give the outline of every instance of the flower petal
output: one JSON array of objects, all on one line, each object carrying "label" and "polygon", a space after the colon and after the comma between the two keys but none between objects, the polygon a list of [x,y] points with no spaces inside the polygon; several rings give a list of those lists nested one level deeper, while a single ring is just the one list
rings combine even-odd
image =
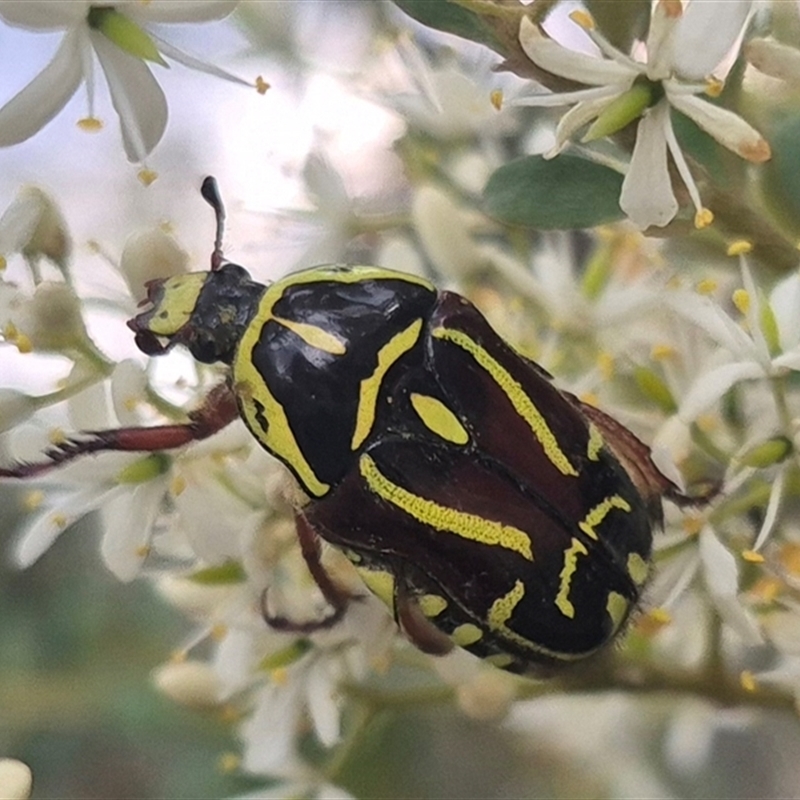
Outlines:
[{"label": "flower petal", "polygon": [[787,81],[800,83],[800,50],[790,46],[771,39],[755,38],[746,43],[744,50],[747,61],[760,72]]},{"label": "flower petal", "polygon": [[734,46],[751,10],[752,4],[751,0],[692,0],[678,23],[673,40],[672,66],[683,77],[693,80],[699,80],[708,76]]},{"label": "flower petal", "polygon": [[736,560],[731,552],[720,542],[711,528],[707,526],[700,532],[699,549],[705,580],[711,599],[724,621],[734,629],[746,644],[753,645],[760,644],[763,640],[757,625],[738,599],[738,572]]},{"label": "flower petal", "polygon": [[90,3],[86,0],[61,0],[56,3],[45,0],[4,0],[0,5],[0,16],[8,25],[34,30],[56,30],[78,25],[85,21],[89,8]]},{"label": "flower petal", "polygon": [[246,80],[215,65],[188,54],[150,32],[151,39],[156,42],[161,53],[165,56],[189,68],[232,82],[252,87],[252,82]]},{"label": "flower petal", "polygon": [[113,5],[123,14],[142,23],[170,23],[203,22],[221,19],[229,15],[238,4],[238,0],[149,0],[145,2],[138,0],[129,0],[129,2],[117,2]]},{"label": "flower petal", "polygon": [[128,582],[136,577],[147,553],[147,549],[155,520],[160,510],[160,502],[167,488],[167,479],[162,478],[137,485],[113,498],[101,509],[104,533],[101,548],[101,554],[104,562],[110,571],[121,581]]},{"label": "flower petal", "polygon": [[764,370],[759,364],[753,361],[747,362],[734,362],[722,365],[702,375],[693,385],[682,401],[677,415],[684,421],[689,422],[708,409],[715,403],[733,386],[741,381],[760,378],[764,378]]},{"label": "flower petal", "polygon": [[119,117],[125,150],[130,162],[142,162],[161,139],[166,126],[168,114],[166,98],[146,63],[124,52],[100,34],[92,32],[91,39],[108,83],[113,105]]},{"label": "flower petal", "polygon": [[577,103],[574,107],[562,115],[556,128],[555,135],[555,145],[544,157],[551,158],[559,153],[573,134],[586,124],[597,117],[612,99],[607,95],[603,95],[593,99]]},{"label": "flower petal", "polygon": [[58,114],[77,90],[83,76],[81,52],[84,41],[80,31],[69,31],[64,37],[51,62],[23,89],[0,109],[0,146],[4,147],[20,143],[35,134]]},{"label": "flower petal", "polygon": [[672,106],[686,115],[721,144],[742,157],[754,163],[761,163],[771,158],[770,146],[760,133],[734,112],[708,102],[696,96],[670,92],[668,83],[666,83],[667,99]]},{"label": "flower petal", "polygon": [[589,56],[564,47],[549,37],[544,36],[536,25],[524,16],[521,22],[519,39],[524,51],[537,66],[553,74],[592,86],[612,84],[622,84],[627,85],[635,79],[639,73],[628,66],[611,60]]},{"label": "flower petal", "polygon": [[623,182],[619,203],[621,208],[636,226],[642,229],[652,226],[664,226],[674,217],[678,209],[678,204],[673,192],[668,167],[665,128],[668,123],[669,108],[663,101],[648,111],[639,121],[634,149],[628,171]]}]

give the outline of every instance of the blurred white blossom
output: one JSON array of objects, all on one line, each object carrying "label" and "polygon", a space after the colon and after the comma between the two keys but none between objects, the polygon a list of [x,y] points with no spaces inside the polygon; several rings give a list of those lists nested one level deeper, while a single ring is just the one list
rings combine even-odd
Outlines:
[{"label": "blurred white blossom", "polygon": [[668,153],[672,158],[696,208],[695,224],[702,228],[714,218],[703,206],[698,189],[673,130],[671,109],[682,112],[723,145],[751,162],[760,163],[770,158],[770,147],[764,138],[737,114],[696,96],[703,93],[718,94],[723,85],[710,74],[736,43],[751,7],[750,1],[728,2],[694,0],[684,12],[679,0],[659,0],[653,6],[646,46],[647,61],[641,62],[618,50],[605,39],[586,12],[574,12],[573,19],[584,28],[604,57],[599,58],[572,51],[546,36],[527,17],[522,20],[519,39],[528,57],[539,67],[557,76],[593,87],[572,92],[535,95],[516,99],[517,104],[539,106],[573,106],[559,121],[553,157],[579,129],[592,122],[583,142],[610,135],[638,118],[636,141],[620,195],[620,207],[639,228],[667,225],[679,211],[668,169]]}]

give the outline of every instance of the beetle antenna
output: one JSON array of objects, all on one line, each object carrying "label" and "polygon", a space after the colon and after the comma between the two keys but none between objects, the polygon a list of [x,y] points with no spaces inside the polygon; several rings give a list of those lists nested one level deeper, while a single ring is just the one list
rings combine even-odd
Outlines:
[{"label": "beetle antenna", "polygon": [[216,179],[212,176],[207,176],[203,181],[201,188],[201,195],[212,208],[214,210],[216,222],[216,231],[214,245],[214,249],[211,256],[211,271],[217,271],[222,266],[224,259],[222,247],[222,243],[225,219],[226,215],[224,206]]}]

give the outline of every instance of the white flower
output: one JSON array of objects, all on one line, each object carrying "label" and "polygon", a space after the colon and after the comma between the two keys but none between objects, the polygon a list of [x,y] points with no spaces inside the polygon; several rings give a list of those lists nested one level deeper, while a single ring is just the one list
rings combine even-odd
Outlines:
[{"label": "white flower", "polygon": [[165,56],[194,69],[240,83],[245,82],[216,67],[184,53],[143,27],[149,23],[174,23],[201,22],[223,18],[235,8],[237,0],[153,0],[149,2],[122,0],[113,3],[92,3],[87,0],[1,0],[0,17],[9,25],[40,31],[64,30],[63,38],[51,62],[24,88],[0,109],[0,146],[14,145],[31,137],[60,112],[82,83],[86,84],[89,112],[79,123],[84,129],[95,130],[100,124],[94,115],[94,60],[96,56],[105,75],[115,110],[119,117],[126,154],[131,161],[142,162],[161,139],[167,123],[167,103],[163,92],[146,63],[150,61],[166,66]]},{"label": "white flower", "polygon": [[42,190],[33,186],[25,186],[20,189],[15,199],[0,218],[0,263],[11,253],[20,253],[26,258],[31,267],[35,280],[39,282],[38,260],[45,257],[58,266],[62,273],[66,275],[66,268],[72,247],[70,235],[65,221],[56,203]]},{"label": "white flower", "polygon": [[751,1],[725,2],[694,0],[683,14],[680,0],[659,0],[653,8],[646,45],[647,62],[639,62],[615,48],[596,30],[592,18],[584,12],[574,12],[571,18],[583,27],[606,58],[597,58],[571,51],[546,36],[526,17],[521,22],[520,41],[527,55],[539,67],[551,73],[593,87],[568,93],[538,95],[517,100],[518,104],[541,106],[572,105],[558,123],[554,156],[574,133],[593,120],[584,142],[611,134],[638,118],[636,142],[620,196],[620,207],[639,228],[667,225],[679,210],[667,167],[670,154],[696,208],[695,224],[701,228],[713,221],[713,214],[703,207],[698,190],[673,131],[671,109],[682,112],[724,146],[753,163],[765,162],[772,155],[768,143],[759,133],[735,113],[697,97],[700,93],[718,94],[722,84],[709,75],[735,44],[750,10]]}]

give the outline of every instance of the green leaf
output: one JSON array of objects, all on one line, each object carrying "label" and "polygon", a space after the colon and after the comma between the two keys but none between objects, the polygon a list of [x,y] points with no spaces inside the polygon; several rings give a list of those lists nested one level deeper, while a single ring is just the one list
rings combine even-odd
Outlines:
[{"label": "green leaf", "polygon": [[448,0],[394,0],[395,4],[404,12],[419,22],[429,27],[461,37],[487,46],[499,53],[503,53],[504,49],[490,27],[480,15]]},{"label": "green leaf", "polygon": [[504,223],[540,229],[563,229],[586,228],[618,220],[624,217],[618,202],[623,180],[623,176],[612,169],[576,156],[564,155],[548,160],[537,154],[515,160],[498,169],[491,177],[484,191],[485,208],[488,214]]}]

